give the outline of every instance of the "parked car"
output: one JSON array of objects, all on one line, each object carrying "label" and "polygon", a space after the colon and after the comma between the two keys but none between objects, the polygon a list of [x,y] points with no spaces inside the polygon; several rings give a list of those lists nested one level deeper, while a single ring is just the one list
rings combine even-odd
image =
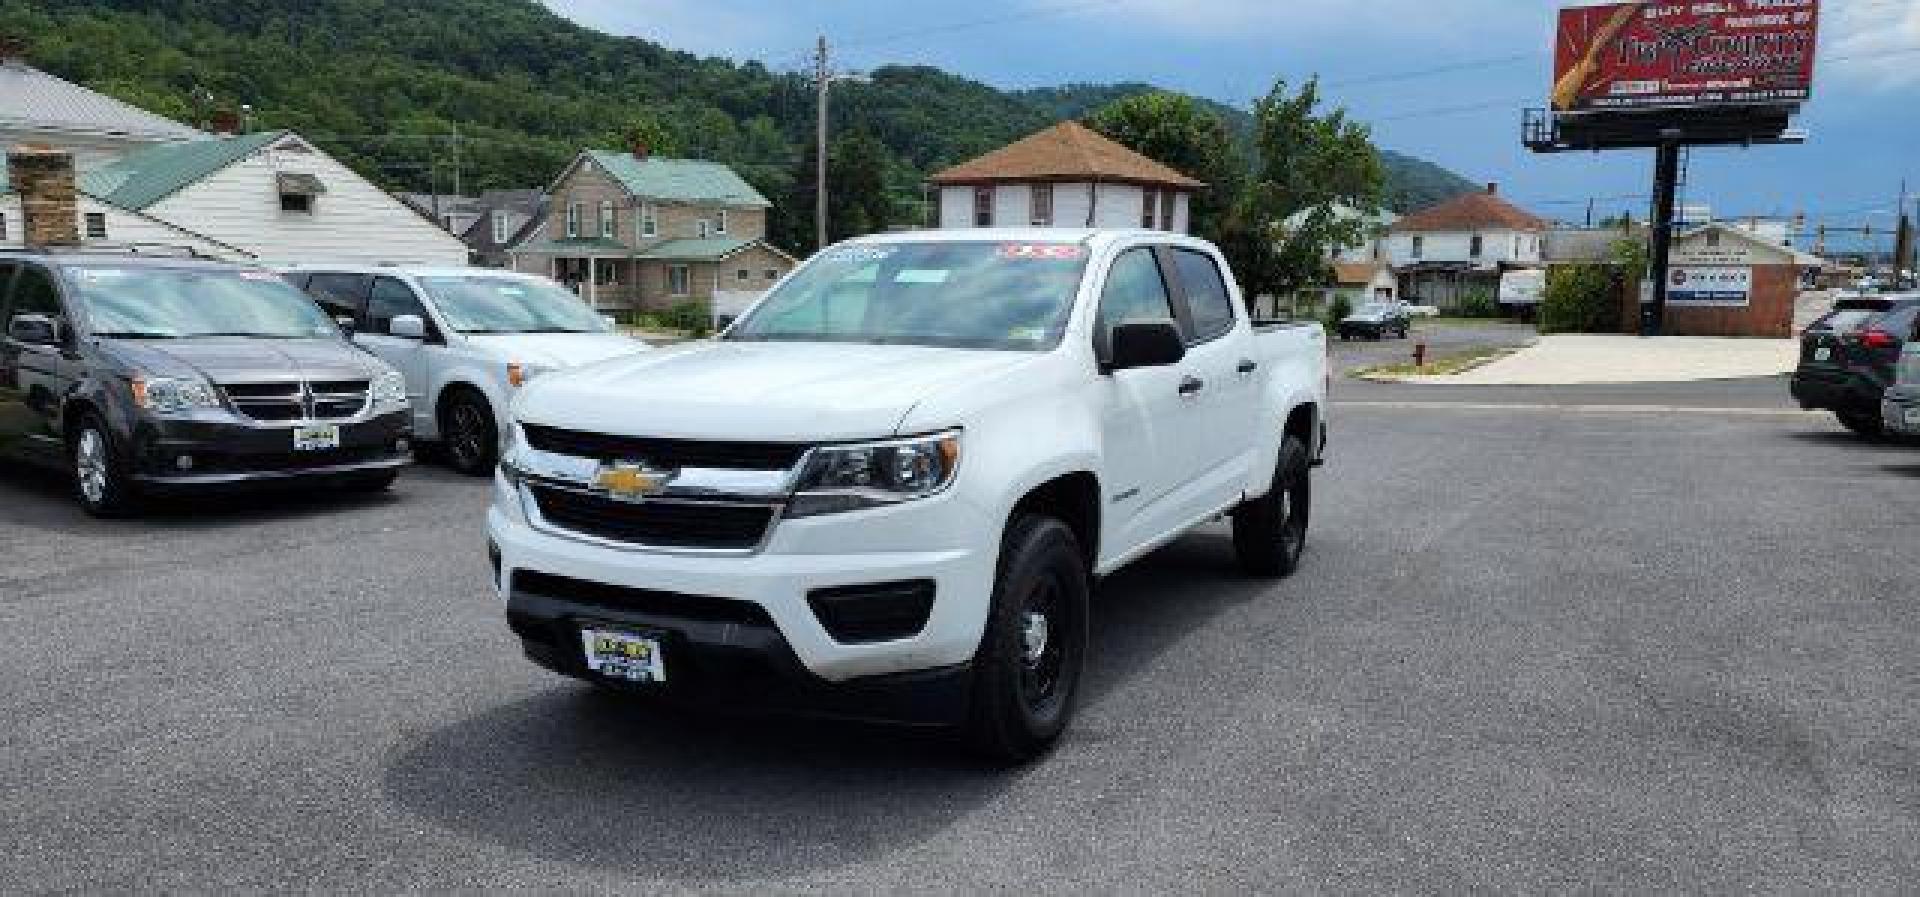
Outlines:
[{"label": "parked car", "polygon": [[502,422],[514,393],[534,378],[553,371],[648,350],[647,344],[617,333],[611,324],[564,287],[545,277],[480,268],[439,268],[310,266],[286,270],[285,275],[352,332],[353,340],[406,374],[416,437],[438,447],[451,467],[468,475],[487,476],[497,462]]},{"label": "parked car", "polygon": [[272,272],[191,258],[150,258],[128,253],[0,251],[0,452],[12,459],[63,468],[71,474],[75,497],[89,514],[118,517],[138,510],[142,497],[151,493],[288,482],[323,483],[370,491],[386,489],[410,459],[408,398],[401,373],[346,341],[333,322]]},{"label": "parked car", "polygon": [[1791,394],[1803,408],[1832,411],[1845,427],[1863,435],[1876,436],[1883,432],[1882,398],[1893,381],[1903,347],[1913,338],[1920,311],[1920,294],[1847,297],[1836,302],[1832,310],[1809,326],[1802,336],[1801,356],[1791,383]]},{"label": "parked car", "polygon": [[1095,581],[1220,514],[1231,516],[1237,561],[1255,575],[1286,576],[1300,563],[1310,517],[1309,469],[1323,452],[1328,374],[1325,331],[1317,324],[1254,324],[1219,251],[1201,240],[1166,233],[1023,229],[932,232],[865,237],[821,252],[716,339],[541,378],[522,392],[488,520],[497,587],[528,658],[561,674],[729,707],[757,706],[956,727],[985,753],[1010,762],[1036,756],[1059,736],[1072,715],[1088,647],[1089,594]]},{"label": "parked car", "polygon": [[1338,336],[1343,340],[1361,338],[1378,340],[1389,337],[1407,338],[1410,330],[1410,317],[1403,304],[1392,302],[1370,302],[1361,306],[1337,324]]},{"label": "parked car", "polygon": [[1896,370],[1895,382],[1883,396],[1882,412],[1883,426],[1889,432],[1911,437],[1920,436],[1920,331],[1904,345]]}]

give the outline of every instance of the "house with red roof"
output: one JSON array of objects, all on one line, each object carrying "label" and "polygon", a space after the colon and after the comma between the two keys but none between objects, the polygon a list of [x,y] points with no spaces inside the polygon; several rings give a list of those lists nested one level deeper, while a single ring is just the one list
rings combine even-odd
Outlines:
[{"label": "house with red roof", "polygon": [[1464,297],[1478,293],[1497,297],[1501,276],[1510,270],[1543,268],[1544,243],[1550,223],[1500,197],[1497,184],[1489,184],[1485,190],[1464,194],[1401,218],[1391,226],[1386,246],[1388,261],[1400,283],[1400,295],[1405,301],[1448,309],[1458,307]]},{"label": "house with red roof", "polygon": [[1076,122],[1069,120],[982,156],[934,174],[928,180],[939,196],[937,220],[942,228],[1004,227],[1133,228],[1187,232],[1190,220],[1189,206],[1192,195],[1206,184],[1136,152]]}]

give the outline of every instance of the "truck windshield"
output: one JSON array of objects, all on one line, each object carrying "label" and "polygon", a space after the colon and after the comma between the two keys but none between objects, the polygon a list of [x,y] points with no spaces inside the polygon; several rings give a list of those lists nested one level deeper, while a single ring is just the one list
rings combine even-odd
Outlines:
[{"label": "truck windshield", "polygon": [[860,243],[831,249],[812,260],[729,330],[726,339],[742,341],[786,341],[906,345],[1042,352],[1060,343],[1086,263],[1086,247],[1063,243]]},{"label": "truck windshield", "polygon": [[607,331],[606,325],[593,310],[572,293],[554,284],[534,279],[493,275],[423,276],[419,280],[449,325],[460,332],[472,334],[505,333],[598,333]]},{"label": "truck windshield", "polygon": [[121,268],[81,266],[69,269],[69,281],[96,337],[132,339],[170,339],[222,336],[286,339],[339,338],[339,329],[309,298],[270,272],[203,268],[134,267]]}]

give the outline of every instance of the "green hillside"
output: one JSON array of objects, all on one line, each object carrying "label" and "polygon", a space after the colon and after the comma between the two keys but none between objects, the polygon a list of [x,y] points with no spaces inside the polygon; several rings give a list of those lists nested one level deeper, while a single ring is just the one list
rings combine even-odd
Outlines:
[{"label": "green hillside", "polygon": [[[251,105],[253,128],[296,128],[363,172],[394,188],[453,190],[456,171],[463,190],[536,185],[554,175],[581,145],[615,146],[638,125],[656,130],[663,151],[718,159],[733,165],[779,205],[776,234],[802,234],[808,188],[795,182],[810,153],[814,111],[811,87],[803,75],[674,51],[641,39],[607,35],[573,23],[528,0],[0,0],[0,32],[25,36],[36,66],[181,120],[202,121],[217,106]],[[878,161],[899,221],[919,220],[923,175],[1122,96],[1153,89],[1135,84],[1010,93],[926,67],[890,67],[873,71],[871,83],[837,86],[833,114],[836,134],[867,132],[884,148]],[[1466,182],[1416,160],[1389,156],[1392,195],[1409,204],[1458,191]],[[1243,133],[1245,113],[1215,105]]]}]

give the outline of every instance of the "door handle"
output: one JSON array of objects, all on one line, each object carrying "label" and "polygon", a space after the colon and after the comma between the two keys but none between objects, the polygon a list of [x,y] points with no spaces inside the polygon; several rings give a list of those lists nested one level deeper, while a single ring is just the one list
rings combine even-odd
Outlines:
[{"label": "door handle", "polygon": [[1259,367],[1258,363],[1250,359],[1243,359],[1239,363],[1236,369],[1239,374],[1246,375],[1254,373]]},{"label": "door handle", "polygon": [[1191,376],[1185,376],[1181,382],[1178,389],[1180,395],[1190,397],[1199,394],[1205,387],[1205,381]]}]

